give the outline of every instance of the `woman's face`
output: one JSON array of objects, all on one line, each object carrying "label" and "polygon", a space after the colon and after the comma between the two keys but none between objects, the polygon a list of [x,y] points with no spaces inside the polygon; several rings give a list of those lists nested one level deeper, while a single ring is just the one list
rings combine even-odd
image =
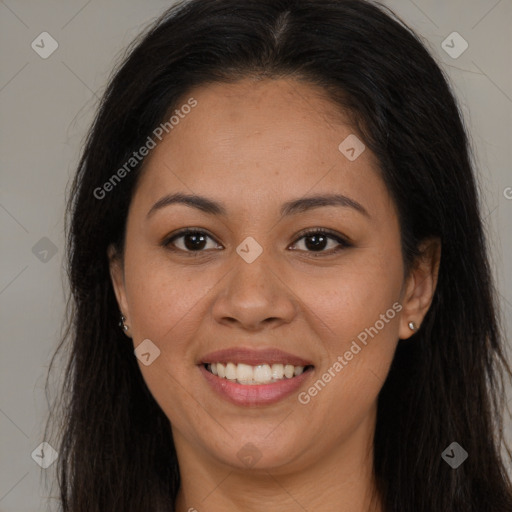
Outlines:
[{"label": "woman's face", "polygon": [[[333,104],[311,86],[285,79],[207,85],[192,90],[182,103],[193,97],[198,104],[184,114],[148,157],[129,210],[123,262],[112,257],[111,269],[118,300],[135,347],[139,347],[140,368],[148,387],[170,421],[179,456],[202,458],[212,464],[296,471],[341,453],[347,458],[360,458],[362,446],[368,447],[375,423],[376,400],[387,374],[398,340],[413,334],[406,324],[412,319],[419,325],[431,299],[432,281],[413,274],[405,281],[396,208],[378,172],[376,158],[361,143]],[[200,198],[187,202],[171,200],[175,194]],[[173,237],[186,227],[201,233]]]}]

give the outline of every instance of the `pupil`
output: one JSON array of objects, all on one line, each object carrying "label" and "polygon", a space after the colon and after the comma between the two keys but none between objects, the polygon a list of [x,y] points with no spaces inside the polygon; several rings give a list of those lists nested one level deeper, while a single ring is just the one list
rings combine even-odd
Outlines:
[{"label": "pupil", "polygon": [[[185,245],[189,250],[193,250],[202,249],[204,246],[206,237],[204,235],[195,233],[196,234],[189,234],[185,236]],[[193,243],[188,243],[191,239]]]},{"label": "pupil", "polygon": [[[314,234],[316,235],[309,235],[306,239],[306,247],[309,249],[320,249],[324,248],[326,237],[323,235]],[[309,240],[317,240],[312,243],[309,243]]]}]

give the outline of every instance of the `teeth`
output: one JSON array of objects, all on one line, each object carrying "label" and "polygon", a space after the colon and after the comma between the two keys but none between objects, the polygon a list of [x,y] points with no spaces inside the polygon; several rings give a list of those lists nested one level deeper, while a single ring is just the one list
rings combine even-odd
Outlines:
[{"label": "teeth", "polygon": [[[237,381],[244,384],[252,382],[253,378],[253,367],[249,365],[243,364],[238,364],[236,372],[237,374]],[[213,373],[213,368],[217,365],[213,364],[211,365]]]},{"label": "teeth", "polygon": [[294,366],[292,365],[285,365],[284,370],[284,374],[286,378],[292,378],[294,375]]},{"label": "teeth", "polygon": [[273,364],[271,370],[272,374],[272,378],[276,380],[280,380],[283,379],[284,375],[284,368],[282,364]]},{"label": "teeth", "polygon": [[236,364],[229,362],[225,364],[221,363],[212,363],[207,365],[207,369],[216,376],[247,385],[262,384],[277,382],[285,378],[289,379],[302,374],[304,370],[304,366],[300,366],[277,364],[262,364],[254,366],[240,363]]},{"label": "teeth", "polygon": [[227,363],[225,370],[225,378],[229,380],[236,380],[237,378],[237,367],[232,363]]},{"label": "teeth", "polygon": [[272,380],[271,369],[267,363],[263,365],[259,365],[255,367],[254,371],[253,380],[259,383],[265,384],[270,382]]}]

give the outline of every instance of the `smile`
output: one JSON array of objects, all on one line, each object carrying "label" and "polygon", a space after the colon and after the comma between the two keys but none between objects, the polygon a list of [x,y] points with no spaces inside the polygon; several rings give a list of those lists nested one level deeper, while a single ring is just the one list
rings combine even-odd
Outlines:
[{"label": "smile", "polygon": [[293,394],[309,379],[313,378],[315,368],[311,360],[289,352],[285,352],[275,347],[269,347],[256,349],[242,346],[228,348],[215,351],[198,358],[197,367],[205,380],[208,387],[219,397],[238,406],[265,406],[277,403]]}]

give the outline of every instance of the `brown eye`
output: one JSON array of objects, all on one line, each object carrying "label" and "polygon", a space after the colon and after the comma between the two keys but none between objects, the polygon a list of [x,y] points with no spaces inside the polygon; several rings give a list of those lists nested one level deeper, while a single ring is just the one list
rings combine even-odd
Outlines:
[{"label": "brown eye", "polygon": [[[307,252],[312,252],[330,254],[337,252],[345,248],[350,247],[350,244],[343,238],[339,235],[323,230],[316,229],[301,233],[303,234],[294,245],[299,245],[300,241],[304,240],[303,247],[305,248],[298,248],[299,250],[303,250]],[[331,243],[329,248],[329,242]]]},{"label": "brown eye", "polygon": [[[164,241],[163,245],[169,248],[179,250],[186,252],[204,252],[203,250],[208,247],[208,239],[213,240],[205,231],[188,229],[175,234],[171,237]],[[219,246],[215,243],[214,246],[209,248],[215,248]]]}]

